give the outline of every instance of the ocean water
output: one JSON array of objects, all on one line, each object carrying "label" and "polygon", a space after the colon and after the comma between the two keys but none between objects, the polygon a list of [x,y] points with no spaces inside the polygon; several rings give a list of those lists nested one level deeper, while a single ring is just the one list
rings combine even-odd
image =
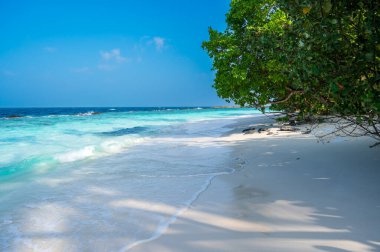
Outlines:
[{"label": "ocean water", "polygon": [[124,251],[140,243],[151,240],[159,236],[172,221],[194,201],[216,175],[229,173],[233,170],[225,165],[230,149],[214,139],[229,129],[223,127],[240,117],[255,116],[260,113],[253,109],[178,108],[34,108],[32,109],[0,109],[0,251]]}]

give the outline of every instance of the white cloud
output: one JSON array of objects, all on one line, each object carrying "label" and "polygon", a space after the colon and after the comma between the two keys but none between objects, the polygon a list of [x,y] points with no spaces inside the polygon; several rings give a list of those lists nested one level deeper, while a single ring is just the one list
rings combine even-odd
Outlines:
[{"label": "white cloud", "polygon": [[164,48],[165,44],[165,39],[161,37],[153,37],[153,41],[157,50],[160,51]]},{"label": "white cloud", "polygon": [[151,37],[148,36],[144,36],[140,38],[140,43],[144,43],[146,45],[150,46],[154,46],[157,51],[161,51],[167,47],[167,39],[166,39],[162,37],[157,36]]},{"label": "white cloud", "polygon": [[127,58],[122,56],[120,51],[121,50],[117,48],[109,51],[100,51],[101,58],[105,61],[115,61],[119,63],[121,63],[127,61]]},{"label": "white cloud", "polygon": [[48,46],[43,48],[45,52],[52,53],[56,51],[57,49],[53,47]]}]

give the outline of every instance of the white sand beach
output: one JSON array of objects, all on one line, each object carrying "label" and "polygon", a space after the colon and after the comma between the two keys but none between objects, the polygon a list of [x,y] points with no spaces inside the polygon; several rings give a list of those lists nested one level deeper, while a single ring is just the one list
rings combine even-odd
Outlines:
[{"label": "white sand beach", "polygon": [[0,213],[0,252],[380,252],[380,1],[288,1],[220,0],[164,1],[0,0]]},{"label": "white sand beach", "polygon": [[[0,183],[0,251],[14,252],[45,251],[123,251],[142,252],[197,251],[214,252],[218,251],[299,252],[312,251],[341,252],[345,251],[366,252],[380,251],[380,147],[368,148],[374,141],[368,138],[331,138],[325,143],[318,142],[313,134],[301,134],[307,129],[300,127],[301,131],[280,131],[274,121],[266,116],[251,115],[210,120],[193,121],[162,129],[158,135],[144,138],[140,142],[122,152],[97,159],[59,166],[49,170],[38,170],[25,180],[11,180]],[[255,129],[245,135],[242,131],[250,127]],[[329,130],[329,125],[321,127],[321,131]]]},{"label": "white sand beach", "polygon": [[[316,251],[339,252],[347,251],[364,252],[380,251],[380,147],[368,148],[374,142],[368,138],[337,138],[325,143],[320,143],[312,134],[304,135],[299,132],[281,132],[277,135],[269,135],[265,132],[244,135],[240,131],[264,119],[246,119],[229,127],[235,128],[231,133],[219,138],[219,143],[233,148],[228,165],[236,169],[234,173],[215,177],[210,185],[186,211],[182,212],[163,234],[158,238],[143,242],[127,250],[132,252],[169,251],[237,251],[242,252],[246,251],[271,252],[278,251],[295,252]],[[167,208],[163,207],[156,211],[165,212]]]}]

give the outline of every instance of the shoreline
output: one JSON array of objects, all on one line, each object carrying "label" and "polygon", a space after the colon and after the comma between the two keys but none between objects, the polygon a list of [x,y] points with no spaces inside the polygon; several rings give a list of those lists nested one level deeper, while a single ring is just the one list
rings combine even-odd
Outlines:
[{"label": "shoreline", "polygon": [[371,140],[367,138],[340,138],[327,144],[317,143],[317,139],[310,135],[303,135],[299,132],[282,133],[276,136],[256,133],[244,135],[238,132],[254,123],[263,123],[262,118],[244,118],[230,125],[231,131],[220,137],[220,141],[228,142],[233,148],[227,165],[236,169],[232,174],[215,176],[206,190],[202,192],[189,208],[179,215],[163,234],[156,239],[133,247],[127,251],[133,252],[148,251],[282,251],[349,251],[371,252],[380,250],[380,237],[377,233],[380,221],[380,187],[376,184],[380,176],[380,169],[376,169],[380,158],[379,148],[369,148]]},{"label": "shoreline", "polygon": [[[72,163],[36,174],[26,181],[9,181],[0,187],[3,192],[0,227],[1,232],[0,247],[8,251],[76,251],[80,250],[103,251],[264,251],[329,251],[353,249],[348,251],[373,251],[380,247],[380,238],[376,236],[380,208],[379,171],[375,168],[379,160],[379,148],[368,148],[370,139],[365,138],[355,139],[338,137],[329,144],[318,144],[317,139],[310,134],[303,134],[307,127],[299,127],[301,131],[283,130],[267,115],[254,115],[226,116],[209,120],[195,120],[164,128],[161,133],[132,146],[126,151],[97,159]],[[339,238],[343,245],[327,243],[330,236]],[[350,235],[359,228],[362,234],[358,239],[357,233]],[[352,201],[351,194],[361,202]],[[299,244],[292,248],[289,244]]]},{"label": "shoreline", "polygon": [[[162,127],[160,134],[150,136],[122,152],[93,159],[80,160],[55,167],[37,170],[26,180],[21,177],[7,181],[0,186],[2,206],[0,210],[2,217],[0,221],[0,250],[13,251],[77,251],[81,250],[100,251],[118,251],[131,245],[156,238],[175,219],[178,214],[188,207],[209,184],[210,178],[232,171],[224,165],[230,150],[220,144],[217,137],[228,130],[225,126],[235,121],[234,115],[223,116],[210,112],[212,120],[189,120],[193,117],[186,117],[187,121],[172,126]],[[129,136],[105,139],[117,144],[121,140],[128,141]],[[166,117],[171,117],[170,111]]]}]

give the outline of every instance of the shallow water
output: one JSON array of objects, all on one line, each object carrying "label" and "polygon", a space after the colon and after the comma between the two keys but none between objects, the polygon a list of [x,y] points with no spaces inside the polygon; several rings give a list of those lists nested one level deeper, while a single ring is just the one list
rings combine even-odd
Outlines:
[{"label": "shallow water", "polygon": [[[258,111],[247,109],[169,109],[132,110],[114,108],[103,111],[93,108],[86,111],[70,109],[71,113],[62,109],[60,113],[44,112],[24,114],[19,118],[5,118],[11,113],[16,115],[15,111],[2,111],[3,117],[0,122],[0,251],[122,251],[142,242],[155,238],[170,224],[181,211],[185,210],[208,185],[214,176],[232,172],[232,168],[224,166],[230,149],[213,138],[227,131],[223,126],[233,122],[234,118],[255,115]],[[104,112],[97,115],[91,111]]]}]

